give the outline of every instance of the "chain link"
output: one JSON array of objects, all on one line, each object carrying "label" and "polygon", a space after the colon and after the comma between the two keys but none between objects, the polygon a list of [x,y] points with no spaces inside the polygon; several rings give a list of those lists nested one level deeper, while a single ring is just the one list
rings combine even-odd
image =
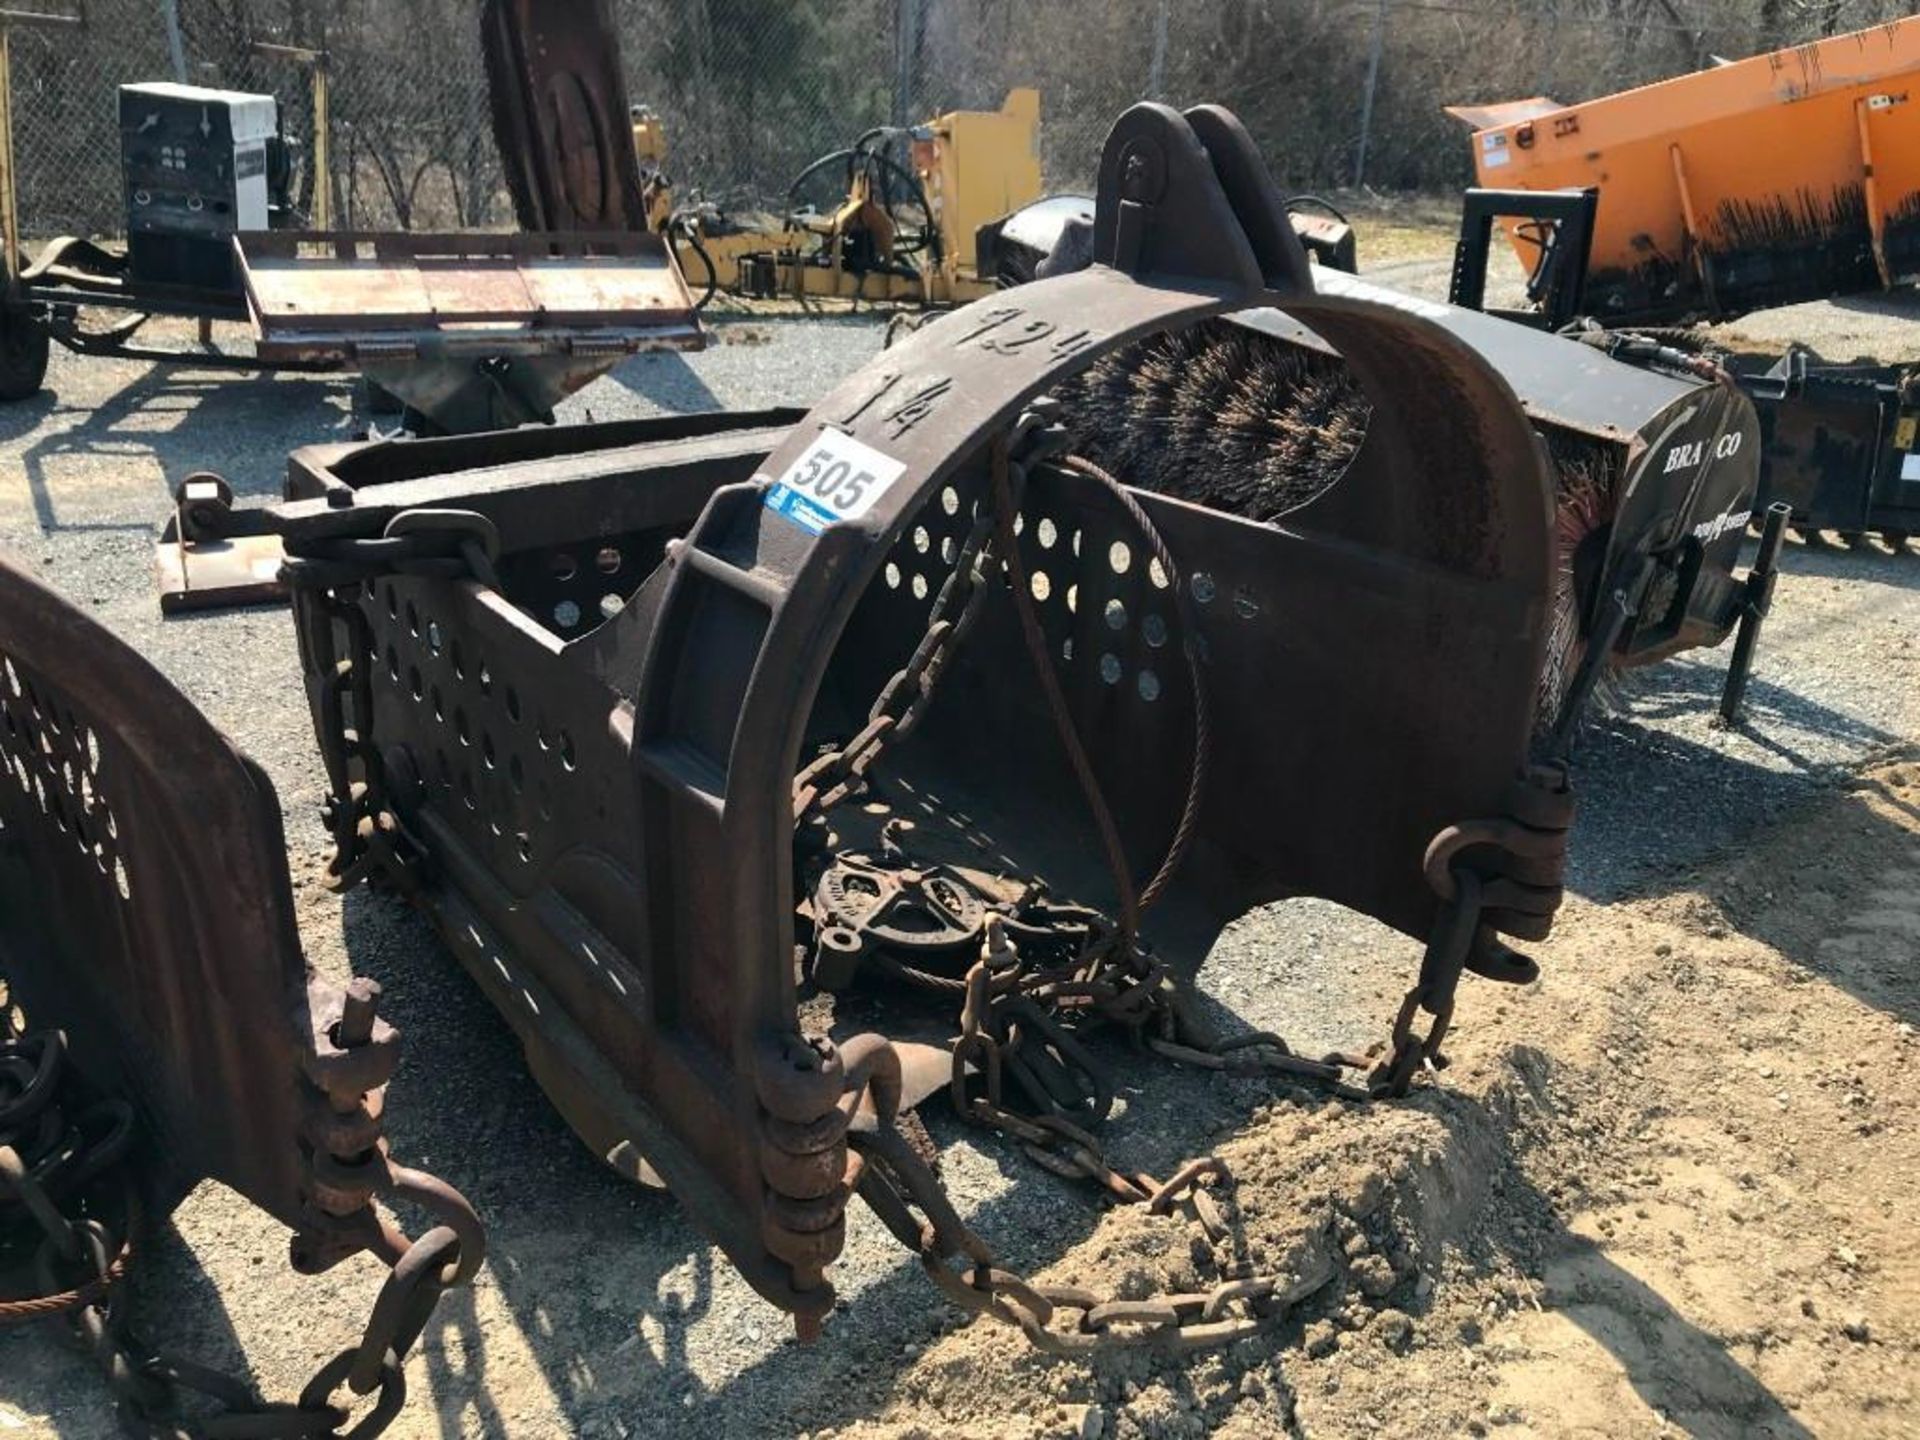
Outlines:
[{"label": "chain link", "polygon": [[[1075,1357],[1128,1348],[1154,1348],[1179,1353],[1233,1343],[1283,1324],[1289,1312],[1335,1278],[1330,1257],[1304,1274],[1257,1275],[1242,1267],[1211,1289],[1140,1299],[1106,1296],[1076,1287],[1038,1284],[1000,1265],[989,1245],[967,1227],[929,1166],[883,1112],[878,1130],[848,1137],[860,1157],[857,1191],[899,1241],[917,1256],[929,1277],[947,1298],[970,1315],[983,1315],[1022,1332],[1030,1344],[1048,1354]],[[1122,1203],[1143,1204],[1162,1216],[1182,1207],[1210,1250],[1230,1233],[1213,1193],[1234,1183],[1225,1162],[1211,1155],[1188,1162],[1164,1183],[1144,1174],[1121,1174],[1108,1165],[1092,1135],[1056,1116],[1033,1119],[1011,1113],[981,1098],[969,1101],[965,1113],[1021,1139],[1035,1159],[1058,1160],[1057,1173],[1096,1180]],[[956,1055],[956,1086],[965,1062]]]},{"label": "chain link", "polygon": [[796,826],[831,810],[863,789],[868,775],[887,745],[910,735],[930,706],[937,686],[951,658],[971,630],[992,587],[986,581],[994,565],[994,516],[983,508],[958,555],[953,568],[931,607],[928,626],[909,661],[888,681],[874,701],[864,727],[844,745],[826,750],[800,771],[793,781],[793,807]]},{"label": "chain link", "polygon": [[[387,1162],[383,1141],[373,1147],[372,1183],[359,1208],[370,1212],[372,1195],[418,1204],[441,1222],[412,1244],[398,1238],[399,1257],[387,1277],[359,1343],[321,1369],[294,1405],[266,1404],[239,1379],[154,1349],[129,1324],[127,1297],[143,1215],[127,1163],[133,1126],[132,1109],[117,1101],[97,1101],[66,1117],[85,1086],[70,1070],[62,1033],[27,1035],[18,1029],[0,984],[0,1282],[15,1290],[24,1275],[32,1293],[0,1299],[0,1324],[56,1321],[106,1379],[123,1430],[148,1440],[192,1436],[216,1440],[299,1440],[303,1437],[375,1438],[389,1427],[407,1399],[403,1364],[446,1288],[468,1281],[485,1256],[484,1234],[466,1201],[441,1181]],[[360,1046],[340,1046],[340,1055],[376,1043],[370,998],[378,992],[361,981],[350,993],[334,1030]],[[351,1408],[333,1403],[343,1388],[374,1403],[349,1431]],[[212,1403],[214,1414],[191,1414],[193,1396]]]}]

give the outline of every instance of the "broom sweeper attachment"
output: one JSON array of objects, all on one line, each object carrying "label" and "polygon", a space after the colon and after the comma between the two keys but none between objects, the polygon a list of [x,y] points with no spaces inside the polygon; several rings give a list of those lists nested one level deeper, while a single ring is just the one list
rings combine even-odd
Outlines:
[{"label": "broom sweeper attachment", "polygon": [[[1772,591],[1783,515],[1770,518],[1757,561],[1745,576],[1736,573],[1759,482],[1760,428],[1752,405],[1710,360],[1598,329],[1578,338],[1552,335],[1471,310],[1414,299],[1351,276],[1317,270],[1319,293],[1409,308],[1470,346],[1509,383],[1547,451],[1553,486],[1558,572],[1536,716],[1546,757],[1564,758],[1597,690],[1613,675],[1650,665],[1682,651],[1718,645],[1738,627],[1739,637],[1722,700],[1724,718],[1735,719]],[[1291,525],[1293,511],[1336,484],[1367,435],[1375,404],[1348,362],[1299,318],[1261,308],[1156,337],[1106,357],[1059,388],[1075,448],[1144,488],[1254,520]]]},{"label": "broom sweeper attachment", "polygon": [[[1142,105],[1120,119],[1103,152],[1092,266],[941,317],[843,383],[807,416],[692,417],[596,430],[304,452],[279,510],[314,718],[332,783],[336,882],[380,879],[421,906],[521,1038],[534,1073],[586,1143],[627,1175],[663,1179],[762,1294],[813,1331],[830,1307],[847,1200],[859,1193],[962,1307],[1018,1325],[1042,1348],[1073,1353],[1129,1338],[1182,1349],[1272,1325],[1326,1274],[1250,1275],[1223,1259],[1214,1291],[1129,1303],[1031,1286],[1002,1270],[945,1197],[908,1107],[937,1089],[1059,1170],[1221,1231],[1204,1159],[1161,1182],[1108,1167],[1092,1132],[1110,1106],[1115,1034],[1197,1066],[1310,1076],[1350,1093],[1394,1093],[1436,1066],[1463,972],[1522,982],[1537,971],[1497,937],[1542,938],[1559,903],[1572,801],[1563,767],[1533,764],[1536,707],[1555,591],[1553,496],[1545,453],[1510,387],[1469,343],[1391,296],[1318,291],[1261,160],[1230,114]],[[1133,487],[1075,449],[1073,385],[1127,347],[1255,306],[1308,325],[1370,402],[1335,481],[1276,517]],[[1221,1037],[1199,1020],[1185,981],[1222,927],[1255,905],[1291,896],[1325,896],[1429,943],[1387,1045],[1371,1058],[1295,1056],[1275,1035]],[[925,991],[943,1044],[849,1032],[867,982]]]},{"label": "broom sweeper attachment", "polygon": [[[405,1403],[404,1361],[445,1287],[466,1282],[483,1262],[484,1235],[467,1202],[441,1181],[393,1162],[382,1134],[383,1095],[397,1058],[398,1035],[374,1014],[379,988],[360,979],[338,988],[315,977],[300,953],[279,810],[270,783],[148,662],[54,592],[0,560],[0,1324],[63,1321],[107,1377],[128,1434],[315,1435],[378,1435]],[[128,1327],[124,1286],[149,1237],[141,1224],[163,1218],[204,1178],[217,1179],[290,1227],[294,1268],[315,1275],[365,1250],[393,1267],[362,1339],[322,1369],[294,1405],[262,1405],[246,1384],[152,1350]],[[432,1229],[411,1242],[374,1205],[404,1200],[432,1217]],[[348,1411],[357,1395],[372,1403],[356,1420]]]}]

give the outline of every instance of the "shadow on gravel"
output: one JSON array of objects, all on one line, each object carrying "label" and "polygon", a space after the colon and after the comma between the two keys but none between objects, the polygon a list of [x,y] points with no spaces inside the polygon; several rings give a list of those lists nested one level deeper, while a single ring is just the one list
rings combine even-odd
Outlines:
[{"label": "shadow on gravel", "polygon": [[1781,570],[1796,575],[1856,583],[1865,582],[1886,584],[1908,589],[1920,589],[1920,543],[1910,539],[1896,550],[1881,536],[1864,536],[1851,541],[1829,539],[1817,533],[1808,533],[1804,538],[1789,541],[1783,550]]},{"label": "shadow on gravel", "polygon": [[1794,807],[1830,791],[1832,780],[1859,757],[1897,742],[1898,736],[1756,676],[1749,687],[1739,738],[1773,755],[1777,766],[1761,766],[1719,747],[1700,744],[1662,727],[1675,719],[1712,713],[1719,701],[1725,661],[1682,658],[1633,678],[1625,711],[1597,723],[1582,736],[1574,757],[1579,810],[1572,836],[1568,888],[1590,899],[1607,903],[1632,893],[1659,895],[1683,887],[1698,864],[1761,833]]},{"label": "shadow on gravel", "polygon": [[1647,1407],[1690,1433],[1690,1420],[1705,1415],[1727,1426],[1730,1433],[1773,1440],[1813,1440],[1813,1435],[1720,1341],[1685,1318],[1660,1293],[1611,1259],[1588,1238],[1562,1230],[1555,1234],[1547,1268],[1554,1279],[1551,1311],[1566,1317],[1613,1356]]},{"label": "shadow on gravel", "polygon": [[[1545,1301],[1534,1295],[1533,1307],[1569,1320],[1613,1356],[1641,1399],[1671,1427],[1690,1434],[1701,1419],[1700,1433],[1763,1437],[1767,1440],[1812,1440],[1812,1434],[1751,1371],[1735,1358],[1725,1342],[1693,1323],[1664,1295],[1612,1258],[1604,1245],[1567,1227],[1564,1205],[1526,1181],[1515,1159],[1535,1143],[1550,1147],[1542,1168],[1559,1172],[1579,1190],[1601,1189],[1618,1174],[1619,1156],[1601,1151],[1581,1151],[1570,1161],[1559,1144],[1564,1126],[1594,1099],[1590,1086],[1608,1081],[1561,1083],[1564,1068],[1546,1050],[1522,1045],[1508,1051],[1508,1084],[1495,1086],[1492,1106],[1480,1106],[1456,1093],[1451,1099],[1474,1107],[1499,1140],[1506,1193],[1498,1202],[1514,1223],[1512,1258],[1545,1283]],[[1540,1231],[1538,1241],[1526,1237],[1530,1222]],[[1531,1358],[1550,1365],[1551,1349]],[[1623,1419],[1618,1434],[1633,1428]]]},{"label": "shadow on gravel", "polygon": [[217,373],[155,365],[95,407],[63,406],[50,394],[5,412],[10,427],[17,420],[31,420],[22,430],[41,428],[61,414],[84,414],[80,424],[41,435],[22,453],[22,463],[38,522],[45,532],[153,530],[152,522],[96,523],[61,519],[62,479],[57,470],[63,461],[83,459],[97,468],[103,458],[152,459],[164,470],[165,492],[154,498],[163,509],[174,486],[197,469],[217,470],[231,482],[237,497],[280,498],[286,453],[297,446],[332,438],[327,419],[339,417],[330,405],[343,383],[339,377]]},{"label": "shadow on gravel", "polygon": [[623,362],[609,373],[607,379],[665,413],[676,414],[713,411],[726,408],[683,354],[664,351],[637,355]]},{"label": "shadow on gravel", "polygon": [[1920,316],[1920,294],[1911,289],[1897,289],[1884,292],[1873,292],[1834,297],[1828,302],[1836,309],[1850,312],[1904,319]]},{"label": "shadow on gravel", "polygon": [[[112,1396],[96,1363],[68,1334],[60,1320],[11,1329],[0,1328],[0,1436],[16,1433],[49,1434],[65,1440],[93,1440],[112,1431]],[[217,1289],[188,1245],[169,1220],[146,1226],[138,1271],[158,1278],[158,1283],[144,1285],[137,1276],[131,1285],[133,1333],[169,1357],[188,1357],[229,1377],[248,1375],[247,1356]],[[51,1431],[17,1432],[9,1412],[15,1409],[50,1418]]]}]

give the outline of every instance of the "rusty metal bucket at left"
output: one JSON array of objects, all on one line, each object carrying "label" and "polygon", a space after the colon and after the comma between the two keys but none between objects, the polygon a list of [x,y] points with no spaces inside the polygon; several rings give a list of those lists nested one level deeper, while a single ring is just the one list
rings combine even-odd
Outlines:
[{"label": "rusty metal bucket at left", "polygon": [[[168,1434],[184,1390],[208,1395],[229,1418],[277,1416],[303,1434],[329,1434],[349,1417],[336,1392],[378,1397],[357,1433],[377,1434],[404,1400],[403,1360],[444,1288],[469,1281],[484,1259],[484,1231],[467,1202],[442,1181],[394,1163],[381,1130],[385,1088],[398,1060],[399,1034],[377,1017],[378,986],[364,980],[329,985],[305,963],[297,930],[280,809],[270,781],[153,664],[53,590],[0,557],[0,975],[9,999],[0,1003],[0,1323],[60,1314],[72,1324],[111,1378],[123,1419]],[[246,1387],[140,1351],[127,1333],[113,1293],[140,1243],[139,1222],[167,1216],[202,1179],[217,1179],[290,1228],[292,1267],[315,1275],[364,1250],[394,1267],[364,1337],[313,1380],[296,1406],[262,1406]],[[433,1223],[416,1243],[375,1205],[376,1199],[418,1206]],[[5,1262],[42,1244],[25,1297]],[[69,1252],[87,1235],[109,1266],[99,1275]]]}]

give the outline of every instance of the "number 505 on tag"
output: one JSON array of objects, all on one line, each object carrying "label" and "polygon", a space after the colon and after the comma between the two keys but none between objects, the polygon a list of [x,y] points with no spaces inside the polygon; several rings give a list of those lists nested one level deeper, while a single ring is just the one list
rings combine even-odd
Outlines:
[{"label": "number 505 on tag", "polygon": [[763,505],[808,532],[819,535],[829,524],[856,519],[866,514],[906,470],[905,464],[837,430],[826,429],[768,490]]}]

